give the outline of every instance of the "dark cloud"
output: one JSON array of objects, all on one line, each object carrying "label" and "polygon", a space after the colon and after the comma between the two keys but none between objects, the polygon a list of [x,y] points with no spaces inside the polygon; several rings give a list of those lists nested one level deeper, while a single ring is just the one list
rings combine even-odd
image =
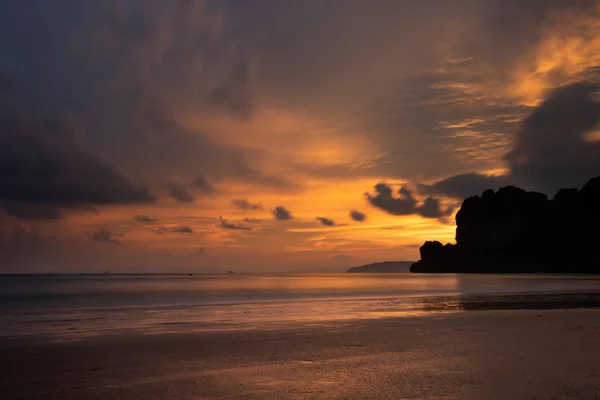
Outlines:
[{"label": "dark cloud", "polygon": [[361,222],[365,221],[367,217],[366,214],[363,213],[356,210],[351,210],[350,213],[350,218],[355,221],[360,222]]},{"label": "dark cloud", "polygon": [[173,226],[167,227],[161,226],[157,228],[156,228],[155,232],[160,234],[167,233],[176,233],[189,234],[194,233],[194,232],[192,228],[188,226],[183,225],[181,226]]},{"label": "dark cloud", "polygon": [[[471,68],[452,65],[457,71],[433,73],[413,76],[393,85],[389,95],[376,102],[365,111],[364,122],[382,148],[381,160],[371,170],[379,175],[408,179],[433,179],[471,168],[492,169],[497,167],[498,160],[505,152],[515,125],[512,119],[524,112],[526,107],[493,97],[488,97],[488,88],[480,81],[486,79]],[[472,126],[460,126],[472,120]],[[404,135],[396,135],[400,130]]]},{"label": "dark cloud", "polygon": [[[128,1],[126,6],[118,6],[112,1],[85,4],[72,0],[60,0],[52,5],[37,0],[26,5],[17,4],[3,5],[0,15],[0,46],[7,61],[2,63],[3,72],[20,92],[27,92],[25,121],[31,121],[30,115],[48,115],[51,121],[66,115],[77,128],[77,136],[69,145],[28,139],[18,150],[29,146],[29,151],[50,156],[44,162],[50,171],[69,168],[74,162],[83,163],[80,175],[67,173],[81,179],[97,178],[94,183],[120,191],[110,199],[111,203],[136,202],[151,197],[136,182],[143,182],[150,187],[164,188],[174,176],[182,182],[192,182],[199,176],[219,176],[227,179],[238,178],[240,165],[246,170],[256,170],[246,150],[219,142],[187,120],[185,116],[216,106],[228,108],[239,114],[249,114],[251,109],[250,77],[247,58],[223,30],[221,13],[215,8],[202,6],[202,2],[178,1],[171,2],[136,0]],[[246,173],[243,179],[264,181],[269,179],[257,172],[252,176]],[[105,196],[70,196],[91,198],[97,203],[106,203]],[[23,26],[35,27],[30,35],[20,35]],[[3,125],[0,134],[9,143],[13,138],[6,138]]]},{"label": "dark cloud", "polygon": [[272,210],[272,213],[275,219],[280,221],[289,220],[293,218],[291,212],[284,207],[282,206],[277,206],[276,208]]},{"label": "dark cloud", "polygon": [[55,220],[63,218],[61,211],[57,208],[51,205],[26,202],[4,201],[0,201],[0,207],[4,209],[7,214],[25,220]]},{"label": "dark cloud", "polygon": [[220,223],[220,227],[223,229],[238,230],[243,230],[248,231],[252,230],[252,227],[239,223],[232,223],[227,220],[222,218],[220,215],[219,219]]},{"label": "dark cloud", "polygon": [[[2,67],[40,97],[29,106],[53,116],[70,115],[82,129],[76,145],[80,150],[110,166],[111,170],[131,183],[142,181],[163,186],[174,176],[191,183],[197,175],[246,179],[266,185],[283,187],[290,182],[254,170],[245,150],[219,145],[210,135],[187,126],[179,115],[216,105],[244,117],[252,114],[254,94],[252,84],[257,76],[266,87],[275,89],[284,106],[307,98],[309,103],[324,102],[347,105],[342,100],[362,97],[353,95],[376,80],[379,86],[392,88],[390,97],[360,116],[360,124],[374,132],[378,146],[386,151],[385,158],[378,166],[378,172],[430,177],[466,170],[446,154],[447,143],[440,140],[439,121],[486,115],[509,110],[510,106],[492,107],[479,92],[465,99],[464,93],[448,89],[485,82],[485,69],[463,63],[458,70],[447,71],[446,64],[436,76],[414,76],[411,71],[395,71],[399,64],[410,64],[416,72],[425,61],[429,67],[437,47],[428,45],[432,40],[449,38],[444,20],[474,21],[481,34],[470,35],[460,55],[477,55],[488,64],[511,64],[539,41],[544,22],[553,11],[567,9],[587,10],[592,1],[488,1],[462,0],[451,4],[411,5],[401,1],[384,1],[376,7],[360,1],[297,5],[265,0],[251,6],[237,2],[216,2],[214,7],[201,7],[201,2],[185,1],[170,2],[131,0],[122,8],[110,1],[87,4],[73,0],[58,0],[59,6],[41,1],[3,6],[6,12],[0,14],[0,47],[6,55]],[[506,132],[503,126],[486,124],[485,144],[501,147],[494,132]],[[22,35],[22,26],[35,27],[31,35]],[[396,76],[412,76],[409,83],[396,81]],[[445,155],[446,163],[435,162]],[[222,24],[224,13],[230,23]],[[339,74],[341,64],[346,72]],[[409,151],[418,146],[422,151]]]},{"label": "dark cloud", "polygon": [[476,173],[469,173],[452,176],[429,185],[420,185],[419,190],[425,193],[432,193],[462,199],[472,195],[480,194],[488,188],[497,189],[504,186],[516,185],[535,190],[552,193],[562,187],[581,186],[589,177],[597,175],[600,170],[600,142],[586,140],[585,135],[597,128],[600,117],[600,104],[597,100],[598,85],[587,82],[578,82],[552,90],[544,101],[529,114],[520,124],[513,141],[513,149],[503,156],[510,171],[506,176],[488,176]]},{"label": "dark cloud", "polygon": [[178,226],[169,228],[170,233],[171,232],[180,233],[194,233],[193,229],[191,227],[187,226]]},{"label": "dark cloud", "polygon": [[587,141],[585,135],[597,127],[600,116],[600,104],[597,100],[598,84],[580,82],[554,89],[548,96],[522,123],[514,139],[514,148],[505,157],[514,179],[522,185],[536,190],[552,192],[562,187],[570,187],[584,184],[589,177],[597,175],[600,170],[600,143]]},{"label": "dark cloud", "polygon": [[76,142],[77,133],[68,123],[59,121],[45,121],[34,115],[21,112],[17,105],[8,105],[0,101],[0,199],[11,201],[50,204],[65,206],[80,206],[88,203],[97,204],[126,204],[152,202],[153,198],[147,189],[130,181],[104,162],[81,149]]},{"label": "dark cloud", "polygon": [[335,225],[335,221],[331,219],[324,217],[316,217],[317,220],[320,221],[321,224],[327,226],[333,226]]},{"label": "dark cloud", "polygon": [[265,207],[260,203],[251,203],[246,199],[234,199],[232,202],[235,207],[242,210],[261,210]]},{"label": "dark cloud", "polygon": [[513,63],[536,46],[543,38],[544,31],[557,15],[567,15],[580,12],[584,15],[590,15],[596,11],[596,0],[492,0],[480,3],[485,4],[485,14],[477,26],[479,37],[474,37],[470,39],[472,50],[476,50],[485,61],[490,65],[509,69]]},{"label": "dark cloud", "polygon": [[228,80],[222,83],[209,94],[209,99],[214,103],[223,107],[237,116],[244,118],[250,117],[252,112],[252,103],[248,89],[249,81],[249,68],[247,62],[243,61],[238,63],[238,65],[234,67]]},{"label": "dark cloud", "polygon": [[375,194],[373,195],[365,193],[367,200],[374,206],[394,215],[409,215],[414,213],[417,205],[417,202],[412,195],[411,191],[403,187],[398,190],[399,197],[393,197],[393,192],[391,187],[383,183],[378,183],[375,187]]},{"label": "dark cloud", "polygon": [[206,193],[214,192],[216,190],[215,189],[208,179],[204,177],[200,177],[195,179],[193,183],[195,188],[196,188],[200,191]]},{"label": "dark cloud", "polygon": [[452,214],[453,209],[449,207],[443,211],[440,205],[439,199],[429,196],[424,200],[422,205],[417,208],[418,213],[424,217],[429,218],[441,218]]},{"label": "dark cloud", "polygon": [[[253,58],[262,69],[256,72],[278,88],[278,93],[287,93],[286,100],[302,101],[318,107],[336,100],[348,103],[350,94],[365,93],[381,80],[382,76],[389,77],[388,72],[400,70],[408,64],[413,65],[435,50],[425,44],[438,37],[443,38],[444,21],[461,19],[469,10],[468,6],[478,3],[472,0],[458,0],[451,5],[444,2],[437,2],[435,7],[405,1],[387,0],[379,1],[376,7],[368,2],[354,0],[294,3],[269,0],[260,0],[251,3],[230,1],[226,2],[228,15],[240,42],[252,49]],[[385,57],[383,62],[375,61]]]},{"label": "dark cloud", "polygon": [[98,242],[109,244],[121,244],[119,238],[124,237],[124,234],[116,233],[112,233],[102,228],[100,231],[88,232],[88,237],[92,240]]},{"label": "dark cloud", "polygon": [[431,197],[426,198],[420,206],[414,197],[412,191],[404,187],[399,188],[395,197],[391,186],[383,183],[378,183],[375,187],[375,194],[364,193],[370,204],[392,215],[406,215],[417,214],[427,218],[441,218],[449,214],[448,210],[443,211],[440,207],[439,199]]},{"label": "dark cloud", "polygon": [[133,219],[141,223],[148,224],[152,224],[158,222],[158,219],[155,217],[144,215],[136,215]]},{"label": "dark cloud", "polygon": [[248,166],[248,163],[238,165],[234,170],[236,178],[242,180],[250,181],[258,185],[280,190],[290,190],[297,189],[297,184],[292,183],[285,179],[277,176],[266,174],[259,170]]},{"label": "dark cloud", "polygon": [[195,201],[195,199],[193,195],[186,190],[183,186],[179,185],[171,185],[168,191],[169,195],[173,198],[179,202],[190,203]]},{"label": "dark cloud", "polygon": [[[456,17],[458,22],[464,17],[472,22],[461,32],[452,32],[445,59],[438,59],[438,68],[422,68],[389,85],[388,92],[365,108],[361,118],[382,150],[382,161],[373,167],[382,176],[419,180],[428,180],[472,170],[490,170],[498,167],[498,162],[510,147],[510,142],[518,126],[516,122],[531,111],[521,98],[505,94],[527,76],[543,85],[556,86],[572,79],[565,79],[572,64],[591,62],[585,52],[598,53],[591,47],[598,32],[586,32],[581,20],[598,18],[597,0],[530,0],[486,0],[455,7],[465,15]],[[559,54],[561,49],[553,48],[556,63],[551,71],[534,73],[548,48],[542,47],[555,32],[566,44],[572,40],[578,44],[569,56]],[[431,34],[439,33],[438,29],[432,29]],[[593,67],[581,74],[590,74]]]},{"label": "dark cloud", "polygon": [[496,190],[502,187],[507,186],[512,184],[512,180],[508,177],[502,176],[491,176],[475,173],[465,173],[456,175],[436,182],[430,185],[422,184],[418,187],[420,193],[441,195],[462,200],[470,196],[481,193],[490,188]]}]

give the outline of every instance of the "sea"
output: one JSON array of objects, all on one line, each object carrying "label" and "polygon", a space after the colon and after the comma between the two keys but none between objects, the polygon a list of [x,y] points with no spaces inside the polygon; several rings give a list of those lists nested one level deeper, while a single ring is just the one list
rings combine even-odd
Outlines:
[{"label": "sea", "polygon": [[140,274],[0,275],[0,338],[36,336],[58,341],[79,340],[100,335],[121,335],[131,332],[154,334],[206,331],[262,329],[305,328],[315,325],[338,324],[357,319],[443,316],[448,313],[488,310],[548,309],[557,308],[600,307],[600,276],[527,274],[509,275],[471,275],[398,273],[392,274],[246,274],[198,275]]}]

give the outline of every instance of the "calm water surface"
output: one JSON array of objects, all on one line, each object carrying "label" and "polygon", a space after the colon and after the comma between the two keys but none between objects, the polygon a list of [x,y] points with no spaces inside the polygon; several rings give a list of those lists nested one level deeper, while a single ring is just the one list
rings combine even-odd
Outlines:
[{"label": "calm water surface", "polygon": [[443,312],[479,309],[536,307],[545,308],[588,306],[600,306],[600,277],[590,276],[528,275],[424,275],[400,274],[225,275],[42,275],[0,276],[0,336],[47,335],[63,340],[102,334],[117,334],[130,330],[140,330],[146,333],[184,332],[202,330],[265,329],[294,325],[303,326],[351,319],[429,315],[433,312]]}]

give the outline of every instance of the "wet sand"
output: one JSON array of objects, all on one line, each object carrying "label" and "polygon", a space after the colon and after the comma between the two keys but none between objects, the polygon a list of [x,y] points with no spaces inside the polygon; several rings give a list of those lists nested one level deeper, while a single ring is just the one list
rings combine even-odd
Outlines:
[{"label": "wet sand", "polygon": [[0,398],[6,399],[328,399],[600,399],[600,309],[559,310],[485,310],[430,314],[414,317],[346,321],[327,324],[292,326],[284,329],[149,335],[126,333],[58,343],[42,338],[1,339],[0,344]]}]

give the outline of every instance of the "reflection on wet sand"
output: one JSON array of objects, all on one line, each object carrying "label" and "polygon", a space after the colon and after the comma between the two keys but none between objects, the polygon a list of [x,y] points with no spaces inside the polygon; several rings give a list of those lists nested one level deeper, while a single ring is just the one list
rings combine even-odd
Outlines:
[{"label": "reflection on wet sand", "polygon": [[600,306],[599,276],[519,275],[321,274],[304,275],[208,275],[204,276],[160,275],[114,275],[0,276],[0,337],[49,336],[59,340],[76,340],[103,335],[139,332],[154,334],[254,330],[328,325],[355,320],[361,320],[420,316],[429,317],[436,312],[455,312],[473,310],[541,309],[595,307]]},{"label": "reflection on wet sand", "polygon": [[600,307],[600,292],[580,293],[556,293],[534,294],[509,294],[503,295],[499,294],[491,295],[467,295],[423,298],[416,300],[414,304],[420,306],[423,311],[433,312],[440,311],[461,311],[484,310],[540,310],[586,308],[595,308]]}]

